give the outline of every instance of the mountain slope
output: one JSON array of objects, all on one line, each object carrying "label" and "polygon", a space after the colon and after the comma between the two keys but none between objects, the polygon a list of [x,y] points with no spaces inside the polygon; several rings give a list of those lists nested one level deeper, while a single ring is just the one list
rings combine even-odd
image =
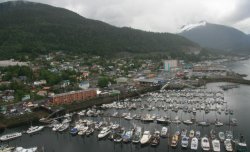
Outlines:
[{"label": "mountain slope", "polygon": [[54,7],[48,5],[37,3],[21,1],[10,2],[0,3],[0,53],[4,56],[9,56],[10,52],[15,54],[36,53],[40,54],[55,50],[60,50],[72,53],[88,53],[102,55],[112,55],[123,52],[136,53],[159,52],[172,52],[195,49],[201,49],[198,45],[183,37],[174,34],[164,33],[155,33],[142,31],[129,28],[119,28],[99,21],[88,19],[66,9]]},{"label": "mountain slope", "polygon": [[192,26],[188,25],[189,29],[185,26],[181,29],[183,29],[180,35],[185,37],[197,43],[203,47],[211,48],[216,49],[227,51],[235,52],[250,52],[250,40],[249,36],[248,36],[242,32],[234,28],[221,25],[207,23],[203,21],[202,22],[193,25],[199,25],[197,26]]}]

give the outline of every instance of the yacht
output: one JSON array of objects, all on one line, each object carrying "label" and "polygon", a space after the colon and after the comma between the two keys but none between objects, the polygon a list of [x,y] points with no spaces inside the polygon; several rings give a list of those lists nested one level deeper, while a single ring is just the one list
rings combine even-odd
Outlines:
[{"label": "yacht", "polygon": [[42,130],[44,127],[45,126],[31,126],[26,132],[27,134],[31,134]]},{"label": "yacht", "polygon": [[151,137],[150,131],[144,131],[143,135],[140,141],[140,142],[142,145],[148,143]]},{"label": "yacht", "polygon": [[221,148],[220,150],[220,141],[216,139],[215,139],[211,141],[213,142],[212,143],[213,151],[216,152],[220,152]]},{"label": "yacht", "polygon": [[178,144],[179,136],[175,134],[172,138],[171,145],[171,147],[176,148]]},{"label": "yacht", "polygon": [[135,131],[134,136],[132,138],[132,143],[139,143],[142,135],[142,131],[141,127],[137,127]]},{"label": "yacht", "polygon": [[191,144],[191,149],[193,150],[197,150],[198,148],[198,138],[194,137],[193,139],[192,137]]},{"label": "yacht", "polygon": [[181,145],[183,148],[187,148],[188,146],[189,141],[189,137],[185,136],[182,137]]},{"label": "yacht", "polygon": [[226,139],[224,142],[225,148],[227,152],[232,152],[233,150],[232,144],[230,139]]},{"label": "yacht", "polygon": [[98,135],[98,138],[101,139],[105,137],[111,132],[109,127],[104,127],[100,132]]},{"label": "yacht", "polygon": [[167,138],[168,128],[167,127],[162,127],[161,134],[160,133],[161,137],[165,138],[166,136]]},{"label": "yacht", "polygon": [[151,143],[150,141],[151,146],[157,146],[159,144],[160,140],[160,132],[159,131],[155,131],[151,138]]},{"label": "yacht", "polygon": [[37,152],[38,148],[36,147],[28,148],[26,149],[22,147],[16,147],[13,152]]},{"label": "yacht", "polygon": [[7,145],[0,145],[0,152],[12,152],[15,147],[10,147]]},{"label": "yacht", "polygon": [[201,140],[201,146],[204,151],[209,151],[210,149],[210,145],[209,141],[207,137],[203,137]]},{"label": "yacht", "polygon": [[17,138],[22,136],[22,133],[16,132],[14,133],[12,133],[4,135],[0,137],[0,141],[6,141]]}]

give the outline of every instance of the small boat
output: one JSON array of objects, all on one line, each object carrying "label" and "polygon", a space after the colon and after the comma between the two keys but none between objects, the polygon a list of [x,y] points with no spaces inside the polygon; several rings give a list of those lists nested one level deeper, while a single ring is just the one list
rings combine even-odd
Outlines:
[{"label": "small boat", "polygon": [[191,130],[189,134],[189,137],[192,138],[195,136],[195,131],[193,130]]},{"label": "small boat", "polygon": [[201,146],[204,151],[209,151],[210,149],[210,145],[209,141],[207,137],[203,137],[201,140]]},{"label": "small boat", "polygon": [[181,132],[181,136],[183,137],[187,136],[187,130],[185,129],[184,128]]},{"label": "small boat", "polygon": [[113,124],[111,127],[111,129],[115,130],[116,129],[120,127],[120,125],[118,124]]},{"label": "small boat", "polygon": [[220,152],[221,148],[220,150],[220,141],[216,139],[215,139],[211,141],[213,142],[212,143],[213,151],[216,152]]},{"label": "small boat", "polygon": [[159,144],[160,140],[160,132],[159,131],[155,131],[153,135],[151,137],[151,143],[150,141],[151,146],[157,146]]},{"label": "small boat", "polygon": [[83,126],[78,129],[79,130],[78,135],[85,135],[86,131],[88,130],[88,126]]},{"label": "small boat", "polygon": [[201,135],[200,131],[196,131],[195,135],[197,136],[195,137],[199,139]]},{"label": "small boat", "polygon": [[37,152],[38,147],[37,149],[37,147],[28,148],[26,149],[22,147],[16,147],[13,152]]},{"label": "small boat", "polygon": [[181,144],[182,148],[187,148],[188,146],[189,141],[189,137],[185,136],[183,138],[182,136]]},{"label": "small boat", "polygon": [[224,142],[225,148],[227,152],[232,152],[233,150],[232,144],[230,139],[226,139]]},{"label": "small boat", "polygon": [[225,135],[226,137],[226,139],[231,139],[232,140],[233,139],[233,135],[232,131],[228,130],[230,131],[226,131]]},{"label": "small boat", "polygon": [[57,130],[60,132],[64,131],[69,128],[69,123],[63,123],[63,125]]},{"label": "small boat", "polygon": [[162,124],[166,124],[167,122],[165,118],[163,117],[159,117],[161,118],[156,119],[157,123]]},{"label": "small boat", "polygon": [[4,135],[0,137],[0,141],[6,141],[14,139],[22,136],[22,133],[16,132],[14,133],[12,133]]},{"label": "small boat", "polygon": [[141,144],[144,145],[142,144],[147,144],[149,141],[151,137],[150,131],[144,131],[143,135],[140,141]]},{"label": "small boat", "polygon": [[211,129],[210,134],[211,139],[215,139],[216,135],[216,133],[214,129]]},{"label": "small boat", "polygon": [[101,139],[105,137],[111,132],[109,127],[104,127],[100,132],[98,135],[98,138]]},{"label": "small boat", "polygon": [[26,132],[27,134],[31,134],[42,130],[44,127],[45,126],[31,126]]},{"label": "small boat", "polygon": [[113,139],[114,142],[119,143],[121,142],[123,138],[121,137],[125,134],[125,130],[120,130],[120,132],[116,132]]},{"label": "small boat", "polygon": [[174,120],[173,119],[172,123],[178,124],[182,122],[180,121],[178,116],[176,116]]},{"label": "small boat", "polygon": [[188,119],[188,120],[183,121],[184,124],[189,125],[193,124],[193,122],[192,121]]},{"label": "small boat", "polygon": [[167,127],[162,127],[161,134],[160,133],[161,137],[166,138],[167,137],[168,129]]},{"label": "small boat", "polygon": [[123,118],[127,120],[132,120],[133,118],[130,113],[128,115]]},{"label": "small boat", "polygon": [[193,150],[197,150],[198,148],[198,138],[194,137],[193,139],[192,137],[191,144],[191,149]]},{"label": "small boat", "polygon": [[218,135],[221,142],[223,142],[225,140],[225,136],[224,132],[219,132]]},{"label": "small boat", "polygon": [[12,152],[13,150],[14,148],[15,150],[15,147],[11,147],[7,145],[0,145],[0,152]]},{"label": "small boat", "polygon": [[247,144],[246,141],[245,141],[243,136],[241,136],[239,141],[235,142],[236,146],[236,151],[239,152],[248,152]]},{"label": "small boat", "polygon": [[171,147],[176,148],[178,144],[179,136],[175,134],[172,138],[171,145]]},{"label": "small boat", "polygon": [[132,143],[139,143],[142,135],[142,131],[141,127],[137,127],[134,134],[132,138]]},{"label": "small boat", "polygon": [[237,124],[237,119],[236,118],[232,118],[230,121],[230,125],[236,126]]},{"label": "small boat", "polygon": [[73,135],[77,135],[78,131],[79,130],[75,127],[71,129],[70,128],[70,133]]},{"label": "small boat", "polygon": [[55,124],[52,129],[52,131],[57,131],[64,125],[61,123],[57,124]]},{"label": "small boat", "polygon": [[94,132],[94,129],[90,127],[89,127],[87,131],[86,132],[86,136],[88,136]]},{"label": "small boat", "polygon": [[210,124],[209,123],[205,121],[202,121],[197,124],[200,126],[209,126]]},{"label": "small boat", "polygon": [[132,140],[133,132],[134,131],[128,130],[130,131],[126,131],[124,135],[122,136],[123,142],[127,143],[131,141]]}]

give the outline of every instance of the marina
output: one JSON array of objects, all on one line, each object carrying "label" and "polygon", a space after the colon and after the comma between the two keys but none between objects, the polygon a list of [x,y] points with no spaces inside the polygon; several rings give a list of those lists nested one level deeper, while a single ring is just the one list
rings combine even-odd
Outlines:
[{"label": "marina", "polygon": [[[115,101],[109,104],[105,104],[80,111],[71,117],[70,113],[48,125],[38,126],[28,127],[28,130],[36,132],[36,134],[32,135],[32,139],[43,135],[44,131],[48,135],[57,137],[60,143],[60,136],[70,139],[70,144],[75,140],[83,139],[84,143],[88,143],[88,140],[100,143],[104,142],[109,144],[113,143],[115,147],[120,147],[116,144],[125,144],[123,148],[133,146],[137,147],[140,146],[142,150],[146,147],[157,147],[167,149],[170,151],[179,149],[190,150],[200,149],[218,151],[235,151],[237,147],[247,147],[247,143],[241,139],[241,135],[246,135],[237,131],[237,127],[241,125],[235,115],[235,109],[231,106],[231,102],[227,96],[225,96],[225,92],[221,90],[216,86],[217,90],[211,89],[205,89],[165,90],[143,94],[139,97]],[[20,137],[15,140],[11,140],[7,142],[11,146],[18,141],[22,140],[23,137]],[[28,131],[21,130],[22,136],[29,139]],[[29,147],[36,146],[45,147],[45,152],[47,145],[41,144],[29,145]],[[5,136],[2,134],[1,138]]]}]

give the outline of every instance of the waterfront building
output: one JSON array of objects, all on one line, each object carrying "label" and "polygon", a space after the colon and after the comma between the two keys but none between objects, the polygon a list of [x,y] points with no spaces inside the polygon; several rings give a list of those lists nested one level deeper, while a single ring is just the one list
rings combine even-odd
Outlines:
[{"label": "waterfront building", "polygon": [[95,89],[88,89],[86,90],[73,91],[69,92],[55,95],[51,97],[50,98],[50,102],[53,104],[67,104],[71,103],[75,101],[82,101],[87,100],[93,98],[97,96],[97,90]]}]

